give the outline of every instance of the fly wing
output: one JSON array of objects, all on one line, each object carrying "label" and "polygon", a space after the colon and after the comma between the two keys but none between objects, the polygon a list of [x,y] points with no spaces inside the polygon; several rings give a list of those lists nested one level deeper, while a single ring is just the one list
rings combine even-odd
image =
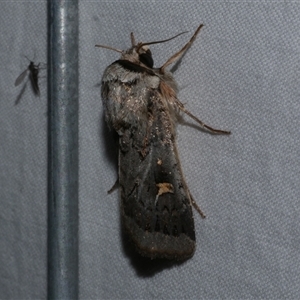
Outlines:
[{"label": "fly wing", "polygon": [[17,86],[23,81],[27,74],[28,69],[27,69],[23,71],[18,77],[15,82],[15,86]]},{"label": "fly wing", "polygon": [[192,213],[191,200],[188,189],[184,180],[177,152],[175,141],[174,125],[168,107],[164,104],[158,91],[154,89],[148,95],[147,118],[145,130],[140,131],[138,127],[132,126],[124,130],[119,139],[120,144],[119,157],[119,178],[121,190],[121,211],[124,226],[140,254],[151,258],[184,259],[191,257],[195,249],[195,241],[194,222]]}]

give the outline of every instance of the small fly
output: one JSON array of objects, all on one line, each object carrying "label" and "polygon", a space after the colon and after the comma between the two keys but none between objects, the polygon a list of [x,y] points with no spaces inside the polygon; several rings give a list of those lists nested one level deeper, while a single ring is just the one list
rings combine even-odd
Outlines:
[{"label": "small fly", "polygon": [[[19,75],[15,82],[15,86],[18,86],[24,79],[27,75],[27,74],[29,70],[29,78],[31,85],[33,91],[36,96],[40,96],[40,92],[38,82],[38,76],[40,69],[40,63],[38,64],[34,64],[34,62],[30,60],[25,56],[30,62],[28,67]],[[27,83],[27,81],[24,86],[25,89],[25,87]]]}]

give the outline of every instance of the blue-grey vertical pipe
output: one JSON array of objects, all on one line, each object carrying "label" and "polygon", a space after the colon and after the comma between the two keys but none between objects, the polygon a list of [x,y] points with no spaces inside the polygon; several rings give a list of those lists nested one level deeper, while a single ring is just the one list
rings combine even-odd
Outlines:
[{"label": "blue-grey vertical pipe", "polygon": [[48,299],[78,299],[78,293],[78,0],[48,0],[48,108],[49,112],[48,135]]}]

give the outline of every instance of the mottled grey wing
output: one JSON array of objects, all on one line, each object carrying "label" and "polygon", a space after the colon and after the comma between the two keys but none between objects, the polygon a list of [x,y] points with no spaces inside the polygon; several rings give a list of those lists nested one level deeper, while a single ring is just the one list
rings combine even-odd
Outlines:
[{"label": "mottled grey wing", "polygon": [[[193,255],[195,248],[195,234],[190,195],[183,177],[175,143],[174,128],[168,108],[163,103],[158,90],[154,90],[149,93],[147,129],[142,135],[138,128],[128,127],[120,137],[119,164],[119,177],[121,192],[121,209],[123,222],[126,229],[140,254],[152,258],[185,259]],[[159,186],[166,186],[168,189],[160,189]]]}]

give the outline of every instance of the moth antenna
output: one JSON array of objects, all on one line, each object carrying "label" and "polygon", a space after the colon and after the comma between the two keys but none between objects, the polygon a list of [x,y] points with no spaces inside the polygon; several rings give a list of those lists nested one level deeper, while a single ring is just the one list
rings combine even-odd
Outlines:
[{"label": "moth antenna", "polygon": [[130,33],[132,47],[133,47],[137,44],[136,43],[133,32],[131,32],[131,35]]},{"label": "moth antenna", "polygon": [[160,69],[160,71],[163,75],[164,72],[164,69],[169,65],[173,63],[174,61],[178,60],[191,45],[193,43],[197,36],[200,30],[204,25],[202,23],[197,29],[196,31],[190,40],[180,51],[176,53],[170,58],[167,61]]},{"label": "moth antenna", "polygon": [[181,35],[187,33],[187,31],[183,32],[182,32],[168,39],[163,40],[159,41],[150,42],[144,43],[140,43],[139,47],[137,49],[137,53],[139,52],[140,48],[146,45],[150,45],[155,44],[167,42],[171,40],[176,38]]},{"label": "moth antenna", "polygon": [[101,45],[95,45],[95,47],[98,47],[107,49],[115,51],[121,53],[123,53],[123,51],[109,46]]}]

